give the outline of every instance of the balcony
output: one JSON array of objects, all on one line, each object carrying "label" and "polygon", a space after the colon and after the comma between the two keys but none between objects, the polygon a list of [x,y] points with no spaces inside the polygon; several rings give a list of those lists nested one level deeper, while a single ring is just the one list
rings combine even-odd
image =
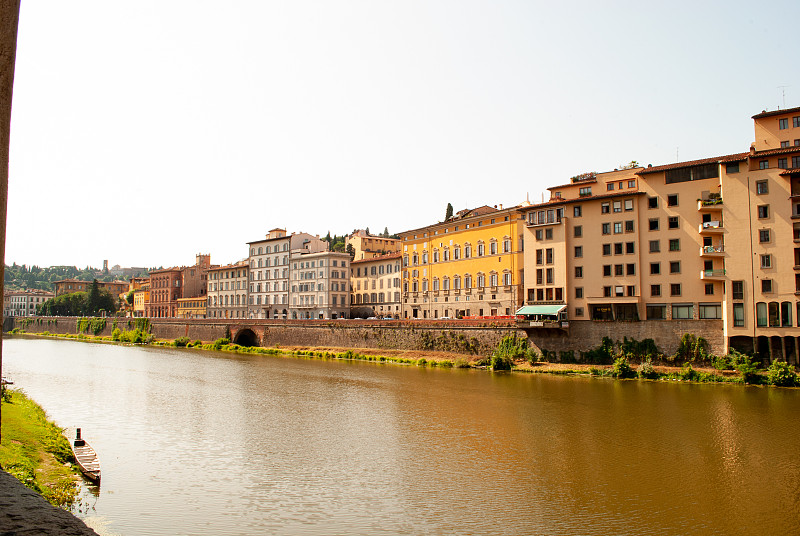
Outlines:
[{"label": "balcony", "polygon": [[703,212],[723,210],[723,206],[722,197],[715,197],[717,198],[702,199],[698,200],[697,210]]},{"label": "balcony", "polygon": [[521,329],[530,328],[559,329],[569,329],[569,321],[538,321],[520,320],[516,320],[516,326]]},{"label": "balcony", "polygon": [[724,256],[724,246],[702,246],[700,249],[700,257],[720,257]]},{"label": "balcony", "polygon": [[699,229],[699,234],[720,234],[724,232],[724,228],[721,221],[717,220],[711,220],[713,221],[704,222],[700,224]]},{"label": "balcony", "polygon": [[700,280],[724,280],[726,277],[726,269],[714,269],[712,270],[702,270],[700,274]]}]

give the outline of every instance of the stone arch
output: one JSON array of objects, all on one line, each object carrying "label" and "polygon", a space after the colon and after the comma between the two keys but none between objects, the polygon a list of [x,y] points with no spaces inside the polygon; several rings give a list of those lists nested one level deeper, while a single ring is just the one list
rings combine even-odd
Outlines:
[{"label": "stone arch", "polygon": [[249,347],[258,345],[258,338],[255,332],[248,328],[241,328],[236,334],[234,338],[233,342],[241,346]]}]

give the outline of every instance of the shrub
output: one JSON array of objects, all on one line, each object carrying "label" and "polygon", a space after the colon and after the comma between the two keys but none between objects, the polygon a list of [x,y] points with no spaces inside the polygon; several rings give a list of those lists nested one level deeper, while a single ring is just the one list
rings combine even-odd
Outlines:
[{"label": "shrub", "polygon": [[190,340],[188,337],[179,337],[174,340],[174,345],[177,347],[186,347],[188,344]]},{"label": "shrub", "polygon": [[464,358],[459,358],[455,361],[454,366],[456,368],[470,368],[470,364],[469,361]]},{"label": "shrub", "polygon": [[616,378],[632,378],[636,376],[635,372],[630,365],[627,358],[623,356],[616,359],[613,364],[612,368],[611,375]]},{"label": "shrub", "polygon": [[758,364],[753,362],[751,357],[743,354],[737,354],[736,364],[734,366],[741,376],[741,378],[745,384],[751,384],[760,383],[762,377],[757,373]]},{"label": "shrub", "polygon": [[511,370],[512,366],[512,361],[509,357],[500,355],[493,355],[491,358],[491,369],[494,371],[500,371]]},{"label": "shrub", "polygon": [[641,341],[637,341],[634,337],[629,339],[625,335],[620,346],[620,349],[624,355],[630,355],[633,359],[642,360],[650,358],[651,360],[659,355],[659,351],[653,339],[651,338],[647,338]]},{"label": "shrub", "polygon": [[112,333],[112,341],[120,341],[121,337],[121,331],[119,328],[115,328]]},{"label": "shrub", "polygon": [[223,347],[222,346],[226,345],[230,343],[230,340],[227,338],[219,338],[212,343],[212,348],[215,350],[219,350]]},{"label": "shrub", "polygon": [[583,353],[582,357],[586,362],[596,364],[606,364],[612,362],[613,342],[609,337],[603,337],[600,345],[596,348]]},{"label": "shrub", "polygon": [[641,364],[638,370],[638,374],[640,378],[649,379],[657,379],[659,376],[658,372],[656,372],[652,364],[652,359],[648,356]]},{"label": "shrub", "polygon": [[702,362],[706,360],[707,356],[708,342],[702,337],[697,337],[693,334],[687,333],[681,337],[678,348],[674,357],[675,360],[686,362]]},{"label": "shrub", "polygon": [[733,369],[729,355],[723,356],[715,356],[713,355],[709,356],[711,361],[712,367],[720,371]]},{"label": "shrub", "polygon": [[686,363],[682,368],[679,374],[680,378],[685,381],[697,381],[699,377],[698,373],[692,367],[691,363]]},{"label": "shrub", "polygon": [[775,386],[788,387],[796,386],[798,383],[797,378],[797,374],[793,367],[784,361],[774,361],[767,370],[767,382]]},{"label": "shrub", "polygon": [[416,363],[417,366],[421,366],[422,367],[426,366],[427,362],[428,361],[424,358],[419,358]]}]

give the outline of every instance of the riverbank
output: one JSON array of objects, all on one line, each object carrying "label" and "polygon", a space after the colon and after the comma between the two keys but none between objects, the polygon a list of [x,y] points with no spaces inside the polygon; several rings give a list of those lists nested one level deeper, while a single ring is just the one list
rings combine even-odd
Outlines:
[{"label": "riverbank", "polygon": [[71,465],[74,460],[70,447],[69,442],[56,425],[48,419],[43,409],[19,390],[6,389],[4,393],[2,404],[2,441],[0,445],[0,464],[3,469],[29,488],[39,493],[52,505],[68,509],[76,502],[78,492],[77,476]]},{"label": "riverbank", "polygon": [[[681,366],[663,363],[654,364],[648,360],[638,363],[629,363],[628,359],[618,359],[612,364],[597,364],[565,363],[519,359],[513,360],[510,372],[565,375],[579,375],[620,379],[634,379],[652,381],[672,381],[702,383],[729,383],[786,387],[794,387],[798,385],[797,375],[793,367],[782,362],[774,362],[768,370],[759,370],[756,364],[747,362],[745,367],[714,368],[703,363],[685,363]],[[469,368],[492,370],[491,358],[482,356],[468,356],[458,353],[428,350],[407,350],[381,349],[379,355],[374,348],[350,348],[331,346],[302,346],[246,347],[230,343],[228,339],[219,339],[213,342],[189,341],[186,337],[173,340],[155,339],[149,334],[137,332],[122,332],[138,334],[133,340],[138,344],[147,344],[155,346],[220,351],[234,353],[298,357],[302,358],[352,360],[405,365],[448,368]],[[120,341],[113,337],[88,335],[83,333],[73,334],[55,334],[45,333],[27,334],[20,330],[14,330],[15,334],[37,337],[52,337],[118,344],[132,344],[123,336]]]}]

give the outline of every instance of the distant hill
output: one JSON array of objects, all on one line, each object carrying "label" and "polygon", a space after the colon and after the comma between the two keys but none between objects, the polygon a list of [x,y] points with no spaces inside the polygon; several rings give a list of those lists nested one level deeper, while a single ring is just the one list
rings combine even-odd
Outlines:
[{"label": "distant hill", "polygon": [[[87,281],[96,280],[110,282],[119,278],[96,268],[88,267],[82,269],[72,266],[57,266],[41,268],[37,266],[19,265],[15,264],[5,266],[4,283],[5,290],[34,289],[53,290],[52,283],[59,280],[72,278]],[[139,275],[147,276],[146,272]]]}]

